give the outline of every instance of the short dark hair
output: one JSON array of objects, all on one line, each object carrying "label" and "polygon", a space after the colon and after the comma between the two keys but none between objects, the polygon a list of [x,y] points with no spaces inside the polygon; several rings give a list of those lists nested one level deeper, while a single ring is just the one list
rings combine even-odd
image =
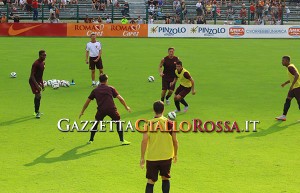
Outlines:
[{"label": "short dark hair", "polygon": [[39,52],[39,56],[40,56],[45,53],[45,50],[40,50]]},{"label": "short dark hair", "polygon": [[161,101],[156,101],[155,103],[154,101],[153,108],[156,114],[161,114],[164,110],[164,103]]},{"label": "short dark hair", "polygon": [[108,80],[108,76],[105,74],[101,74],[99,78],[100,83],[103,83],[107,81]]},{"label": "short dark hair", "polygon": [[286,60],[290,61],[290,56],[283,56],[282,59],[286,59]]},{"label": "short dark hair", "polygon": [[179,59],[176,63],[176,65],[178,65],[182,66],[182,63]]},{"label": "short dark hair", "polygon": [[168,50],[169,52],[171,49],[175,50],[175,48],[173,47],[169,47]]}]

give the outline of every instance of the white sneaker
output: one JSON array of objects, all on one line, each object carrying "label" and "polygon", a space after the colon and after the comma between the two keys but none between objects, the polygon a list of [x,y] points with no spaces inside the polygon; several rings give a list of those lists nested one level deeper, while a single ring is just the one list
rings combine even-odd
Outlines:
[{"label": "white sneaker", "polygon": [[185,106],[184,110],[185,114],[188,110],[188,106]]},{"label": "white sneaker", "polygon": [[176,109],[177,110],[174,110],[175,113],[182,112],[180,111]]},{"label": "white sneaker", "polygon": [[281,115],[281,116],[274,118],[277,120],[286,121],[286,116],[285,115]]},{"label": "white sneaker", "polygon": [[166,104],[169,105],[170,105],[170,100],[166,100]]}]

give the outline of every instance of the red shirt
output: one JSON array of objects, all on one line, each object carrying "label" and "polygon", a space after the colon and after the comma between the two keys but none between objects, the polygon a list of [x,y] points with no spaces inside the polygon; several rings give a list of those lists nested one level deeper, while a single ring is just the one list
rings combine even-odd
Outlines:
[{"label": "red shirt", "polygon": [[98,110],[102,112],[104,111],[111,110],[115,110],[117,109],[114,102],[113,98],[115,98],[119,95],[115,88],[114,87],[103,84],[100,84],[98,87],[93,90],[88,98],[92,100],[95,98],[98,106]]},{"label": "red shirt", "polygon": [[32,3],[32,7],[36,9],[38,8],[38,2],[37,1],[33,1]]},{"label": "red shirt", "polygon": [[30,5],[32,5],[32,1],[34,0],[27,0],[27,4]]},{"label": "red shirt", "polygon": [[[38,59],[38,60],[35,61],[32,66],[31,73],[35,78],[37,83],[43,82],[42,76],[43,78],[43,73],[45,66],[45,65],[44,61],[42,61]],[[30,76],[30,81],[32,81],[31,78]]]},{"label": "red shirt", "polygon": [[250,12],[253,13],[255,12],[255,7],[256,6],[252,5],[250,7]]}]

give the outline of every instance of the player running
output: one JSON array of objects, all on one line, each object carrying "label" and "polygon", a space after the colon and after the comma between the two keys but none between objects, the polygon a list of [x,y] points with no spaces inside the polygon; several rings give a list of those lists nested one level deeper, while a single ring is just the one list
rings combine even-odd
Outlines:
[{"label": "player running", "polygon": [[99,71],[100,75],[103,74],[103,70],[102,57],[101,59],[102,53],[102,46],[100,42],[96,40],[96,35],[95,33],[91,33],[91,41],[87,43],[86,48],[86,64],[89,64],[89,69],[91,70],[92,86],[96,86],[95,77],[95,67],[100,70]]},{"label": "player running", "polygon": [[286,116],[290,107],[291,103],[292,98],[296,98],[300,110],[300,83],[299,72],[297,68],[296,68],[294,64],[290,64],[290,57],[288,56],[283,56],[282,59],[282,65],[286,67],[289,80],[285,82],[281,85],[283,87],[290,83],[292,83],[291,84],[284,106],[283,115],[276,117],[277,120],[286,121]]},{"label": "player running", "polygon": [[[165,102],[164,101],[167,90],[168,90],[168,93],[166,97],[166,104],[169,105],[170,103],[169,99],[174,91],[175,85],[170,86],[170,84],[174,79],[175,77],[176,63],[179,59],[178,57],[174,56],[174,51],[176,50],[172,47],[170,48],[168,48],[168,56],[164,57],[161,61],[159,65],[159,73],[162,78],[162,86],[161,101]],[[163,70],[162,68],[163,66]]]},{"label": "player running", "polygon": [[[153,193],[154,184],[158,179],[158,172],[162,179],[162,193],[169,193],[170,187],[170,182],[169,182],[172,159],[175,164],[177,160],[178,142],[176,136],[176,132],[160,132],[162,131],[153,132],[149,131],[143,134],[143,139],[141,145],[141,157],[140,164],[141,168],[144,168],[145,162],[145,153],[146,155],[146,178],[148,179],[145,192],[148,193]],[[160,122],[163,127],[165,126],[165,122],[169,120],[163,116],[164,108],[164,103],[161,101],[157,101],[153,104],[153,108],[155,113],[155,118],[148,121],[155,122]],[[170,122],[168,128],[172,128],[173,125]],[[166,128],[163,129],[166,130]]]},{"label": "player running", "polygon": [[40,50],[39,53],[39,57],[33,64],[31,69],[31,73],[29,79],[29,83],[33,94],[35,95],[34,100],[34,104],[35,110],[34,114],[37,119],[39,119],[41,114],[39,110],[40,106],[41,97],[41,93],[42,89],[44,92],[43,78],[43,74],[45,67],[46,52],[44,50]]},{"label": "player running", "polygon": [[177,112],[176,113],[181,111],[180,107],[180,103],[182,103],[185,107],[184,106],[184,111],[185,113],[188,109],[188,105],[184,98],[192,89],[192,94],[195,95],[196,93],[194,89],[194,81],[189,72],[184,68],[183,68],[181,60],[176,63],[176,68],[175,73],[176,77],[175,77],[173,82],[170,83],[170,86],[174,86],[179,78],[180,86],[176,89],[174,99],[175,105],[177,109],[173,112]]},{"label": "player running", "polygon": [[[113,98],[118,98],[119,100],[128,112],[131,112],[130,107],[128,107],[125,101],[121,95],[120,95],[114,87],[108,85],[108,77],[106,74],[102,74],[99,78],[100,82],[100,85],[92,91],[85,103],[79,116],[79,118],[83,115],[86,108],[88,107],[91,100],[96,99],[97,105],[98,105],[97,110],[98,108],[95,118],[98,121],[102,121],[107,116],[108,116],[113,120],[111,121],[118,121],[120,120],[120,116],[115,105]],[[131,143],[123,139],[123,131],[118,128],[121,128],[121,123],[117,122],[117,130],[121,144],[122,145],[128,145]],[[94,131],[91,131],[91,133],[89,143],[91,143],[94,141],[94,137],[97,129],[98,124],[94,127]]]}]

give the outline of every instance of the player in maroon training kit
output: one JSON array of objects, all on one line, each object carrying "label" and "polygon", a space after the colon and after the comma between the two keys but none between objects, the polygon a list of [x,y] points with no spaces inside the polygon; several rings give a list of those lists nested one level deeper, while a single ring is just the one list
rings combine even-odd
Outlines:
[{"label": "player in maroon training kit", "polygon": [[43,73],[45,68],[45,64],[46,54],[45,50],[40,50],[39,53],[39,58],[33,63],[29,80],[29,83],[33,94],[35,94],[34,103],[35,110],[35,114],[36,118],[40,118],[41,113],[39,111],[40,104],[41,98],[41,91],[44,90],[43,79]]},{"label": "player in maroon training kit", "polygon": [[[161,101],[164,102],[164,99],[167,91],[168,89],[168,93],[166,97],[166,104],[169,105],[170,103],[169,99],[174,91],[175,85],[170,86],[170,84],[174,79],[176,77],[175,73],[176,67],[176,62],[179,61],[179,58],[173,55],[175,50],[172,46],[171,48],[168,48],[168,56],[164,57],[161,61],[159,67],[159,71],[160,75],[162,78],[162,86]],[[163,66],[163,71],[162,69]]]},{"label": "player in maroon training kit", "polygon": [[[96,99],[97,105],[97,112],[94,118],[98,121],[103,121],[103,119],[107,116],[109,116],[112,120],[113,121],[120,121],[120,116],[115,105],[113,98],[118,98],[119,100],[128,112],[131,112],[130,107],[128,107],[124,99],[123,98],[117,91],[114,87],[110,86],[107,84],[108,80],[108,76],[106,74],[102,74],[101,76],[100,74],[99,80],[101,84],[96,87],[91,93],[85,103],[79,116],[79,118],[81,117],[91,101],[91,100]],[[128,145],[131,143],[123,139],[123,133],[120,122],[116,122],[117,124],[117,130],[121,144],[122,145]],[[94,136],[97,131],[98,122],[96,126],[91,130],[91,134],[90,138],[89,143],[92,143],[94,140]]]}]

